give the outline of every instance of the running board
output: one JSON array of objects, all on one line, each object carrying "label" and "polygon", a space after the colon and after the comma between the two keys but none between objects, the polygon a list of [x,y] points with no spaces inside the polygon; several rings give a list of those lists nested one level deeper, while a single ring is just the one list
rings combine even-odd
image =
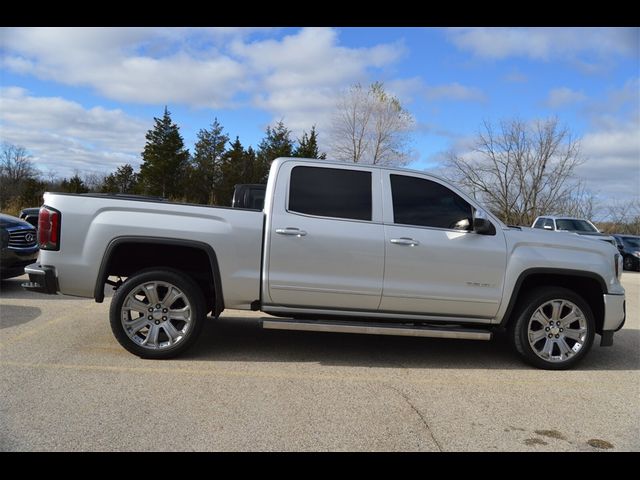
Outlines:
[{"label": "running board", "polygon": [[475,329],[427,326],[412,326],[402,325],[396,326],[388,324],[376,323],[331,322],[262,319],[262,328],[266,329],[347,333],[423,337],[480,340],[489,341],[493,334],[485,330]]}]

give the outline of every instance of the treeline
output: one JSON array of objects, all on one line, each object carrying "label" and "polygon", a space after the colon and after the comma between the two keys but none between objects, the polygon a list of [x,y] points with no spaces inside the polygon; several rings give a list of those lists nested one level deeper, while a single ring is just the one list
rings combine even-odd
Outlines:
[{"label": "treeline", "polygon": [[244,147],[237,135],[233,142],[216,117],[209,129],[202,129],[198,132],[193,154],[186,149],[178,127],[171,119],[169,111],[165,108],[162,118],[154,118],[155,125],[147,134],[139,172],[134,172],[130,166],[125,165],[106,178],[104,191],[118,193],[137,193],[164,197],[175,200],[214,205],[230,205],[235,185],[241,183],[265,183],[271,163],[276,157],[292,157],[325,158],[318,150],[317,133],[314,126],[299,139],[293,141],[291,131],[280,121],[266,129],[265,136],[255,150],[252,146]]},{"label": "treeline", "polygon": [[298,139],[293,139],[291,130],[281,121],[267,128],[264,137],[255,149],[251,146],[245,147],[237,136],[232,140],[216,117],[209,128],[199,130],[193,153],[186,148],[178,126],[173,121],[166,106],[162,118],[154,118],[154,127],[147,132],[140,168],[136,170],[131,164],[125,164],[108,174],[82,173],[77,171],[69,178],[58,179],[53,171],[47,180],[34,166],[24,147],[3,143],[0,170],[0,210],[16,215],[21,208],[39,206],[42,202],[42,194],[46,191],[58,191],[70,193],[105,193],[138,194],[164,197],[173,201],[226,206],[231,204],[234,186],[241,183],[265,183],[271,163],[276,157],[327,158],[318,149],[318,135],[314,125]]}]

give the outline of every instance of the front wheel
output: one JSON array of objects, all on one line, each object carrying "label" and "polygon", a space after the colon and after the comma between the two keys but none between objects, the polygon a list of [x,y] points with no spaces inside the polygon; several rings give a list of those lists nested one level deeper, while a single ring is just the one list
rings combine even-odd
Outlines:
[{"label": "front wheel", "polygon": [[206,313],[205,301],[201,290],[188,276],[178,271],[177,270],[146,270],[133,275],[118,289],[112,300],[110,308],[110,322],[113,333],[120,344],[128,351],[142,358],[159,359],[172,358],[183,352],[193,344],[201,332]]},{"label": "front wheel", "polygon": [[623,260],[623,269],[626,270],[640,270],[640,260],[636,262],[632,256],[630,255],[626,255]]},{"label": "front wheel", "polygon": [[595,323],[593,314],[588,304],[578,295],[572,291],[561,287],[545,287],[534,290],[521,301],[519,312],[509,331],[510,338],[517,352],[530,364],[542,369],[561,370],[573,367],[587,354],[593,343],[595,332]]}]

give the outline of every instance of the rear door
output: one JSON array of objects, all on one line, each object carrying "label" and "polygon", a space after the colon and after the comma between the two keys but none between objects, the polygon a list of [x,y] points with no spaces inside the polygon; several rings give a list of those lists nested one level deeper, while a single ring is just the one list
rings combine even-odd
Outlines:
[{"label": "rear door", "polygon": [[284,162],[280,168],[274,193],[271,216],[268,226],[268,262],[267,272],[269,297],[271,305],[336,309],[377,310],[381,298],[384,263],[384,228],[381,221],[382,214],[380,180],[380,171],[372,168],[349,166],[325,166],[295,162]]}]

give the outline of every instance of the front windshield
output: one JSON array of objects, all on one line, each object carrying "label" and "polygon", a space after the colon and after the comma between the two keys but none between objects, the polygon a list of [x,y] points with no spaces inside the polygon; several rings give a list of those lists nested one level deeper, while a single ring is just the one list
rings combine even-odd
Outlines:
[{"label": "front windshield", "polygon": [[557,230],[564,230],[582,232],[589,232],[598,233],[598,230],[585,220],[569,219],[556,219],[556,226]]},{"label": "front windshield", "polygon": [[625,247],[631,249],[640,250],[640,238],[624,237],[622,237]]}]

